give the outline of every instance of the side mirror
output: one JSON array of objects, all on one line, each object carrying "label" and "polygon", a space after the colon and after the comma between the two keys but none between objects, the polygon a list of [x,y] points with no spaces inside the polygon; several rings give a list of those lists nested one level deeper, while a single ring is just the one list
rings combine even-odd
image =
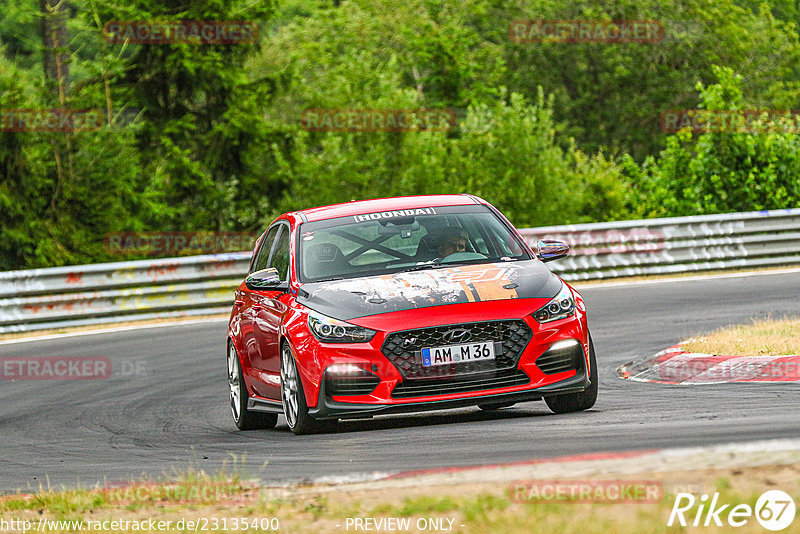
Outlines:
[{"label": "side mirror", "polygon": [[288,291],[288,281],[281,281],[279,273],[273,266],[272,267],[256,271],[247,276],[245,280],[245,284],[248,289],[255,290],[280,291]]},{"label": "side mirror", "polygon": [[555,240],[539,240],[537,243],[537,255],[541,261],[546,262],[562,258],[568,255],[569,250],[569,246],[563,242]]}]

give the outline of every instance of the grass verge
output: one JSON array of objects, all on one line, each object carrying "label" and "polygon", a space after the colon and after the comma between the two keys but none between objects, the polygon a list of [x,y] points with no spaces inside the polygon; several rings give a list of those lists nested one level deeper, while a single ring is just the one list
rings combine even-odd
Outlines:
[{"label": "grass verge", "polygon": [[[619,533],[726,532],[732,527],[668,527],[667,523],[678,491],[689,481],[695,495],[719,493],[718,502],[753,506],[764,491],[778,489],[789,493],[796,502],[800,502],[800,463],[778,465],[646,473],[616,477],[614,481],[658,480],[663,487],[663,498],[654,503],[574,502],[560,498],[521,501],[513,495],[510,482],[473,482],[397,487],[377,483],[352,489],[347,486],[298,486],[257,490],[235,478],[196,473],[170,485],[174,488],[217,487],[223,482],[236,490],[232,494],[208,493],[208,500],[199,502],[183,499],[152,499],[148,491],[133,492],[134,500],[121,502],[110,496],[109,489],[47,491],[25,495],[10,495],[0,498],[0,514],[3,520],[31,521],[34,532],[40,521],[72,521],[72,525],[47,523],[39,532],[70,532],[85,531],[143,532],[142,522],[161,522],[164,527],[150,532],[226,531],[269,532],[364,532],[397,532],[528,533],[534,531],[584,534]],[[765,531],[752,516],[746,525],[735,530],[742,533]],[[110,521],[120,521],[114,529],[92,528],[100,527]],[[690,525],[697,511],[696,507],[685,514]],[[84,521],[82,531],[76,527],[80,521]]]},{"label": "grass verge", "polygon": [[708,334],[691,338],[680,344],[686,351],[718,355],[745,356],[763,356],[796,355],[800,354],[800,318],[793,318],[753,320],[750,324],[737,325],[723,328]]}]

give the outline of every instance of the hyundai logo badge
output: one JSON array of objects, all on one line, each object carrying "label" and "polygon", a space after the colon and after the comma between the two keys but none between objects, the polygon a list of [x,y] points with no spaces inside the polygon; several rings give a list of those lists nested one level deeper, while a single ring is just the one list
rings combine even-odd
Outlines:
[{"label": "hyundai logo badge", "polygon": [[446,343],[451,344],[466,343],[471,339],[472,335],[470,331],[466,329],[462,328],[457,328],[446,331],[442,335],[442,340]]}]

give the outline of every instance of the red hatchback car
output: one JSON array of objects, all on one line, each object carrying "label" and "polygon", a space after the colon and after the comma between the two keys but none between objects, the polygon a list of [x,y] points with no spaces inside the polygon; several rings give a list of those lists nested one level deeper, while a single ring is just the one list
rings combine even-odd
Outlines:
[{"label": "red hatchback car", "polygon": [[531,250],[508,220],[488,202],[471,195],[436,195],[359,201],[287,213],[275,220],[256,243],[248,275],[236,292],[228,332],[227,364],[232,415],[238,429],[272,428],[282,412],[292,432],[302,434],[333,429],[338,419],[370,417],[379,414],[474,406],[488,410],[508,407],[516,403],[543,399],[555,413],[586,410],[595,404],[598,385],[595,356],[581,296],[542,263],[566,255],[566,244],[540,240],[536,251]]}]

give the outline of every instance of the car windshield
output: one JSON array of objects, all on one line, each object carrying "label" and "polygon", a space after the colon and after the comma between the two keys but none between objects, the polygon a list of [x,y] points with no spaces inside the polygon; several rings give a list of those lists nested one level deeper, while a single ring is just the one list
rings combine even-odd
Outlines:
[{"label": "car windshield", "polygon": [[528,252],[517,236],[487,206],[455,206],[381,212],[339,218],[302,224],[298,233],[298,275],[302,283],[388,274],[403,271],[431,269],[446,266],[530,259]]}]

